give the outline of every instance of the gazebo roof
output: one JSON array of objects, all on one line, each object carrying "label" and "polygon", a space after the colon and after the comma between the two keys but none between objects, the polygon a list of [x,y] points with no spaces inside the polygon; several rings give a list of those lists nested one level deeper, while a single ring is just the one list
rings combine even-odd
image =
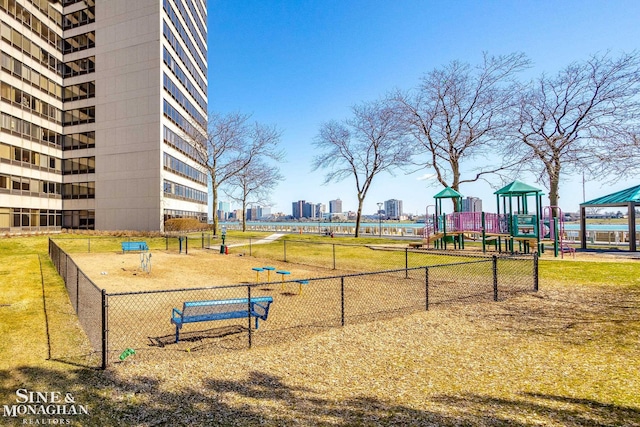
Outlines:
[{"label": "gazebo roof", "polygon": [[499,195],[522,195],[534,193],[535,194],[542,194],[542,190],[531,186],[522,182],[518,180],[516,180],[504,187],[496,191],[494,194]]},{"label": "gazebo roof", "polygon": [[459,192],[455,190],[450,187],[447,187],[433,197],[436,199],[445,198],[461,199],[463,197]]},{"label": "gazebo roof", "polygon": [[606,205],[611,206],[625,206],[631,203],[640,203],[640,185],[633,187],[591,200],[580,204],[580,206],[602,206]]}]

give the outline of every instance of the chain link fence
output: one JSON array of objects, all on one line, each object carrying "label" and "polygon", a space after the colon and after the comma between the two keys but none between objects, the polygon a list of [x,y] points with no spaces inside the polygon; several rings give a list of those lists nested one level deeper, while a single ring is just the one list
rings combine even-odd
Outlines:
[{"label": "chain link fence", "polygon": [[94,352],[89,356],[89,360],[94,360],[98,363],[102,363],[106,342],[104,338],[106,311],[106,293],[95,285],[77,266],[69,255],[62,250],[53,240],[49,239],[49,255],[57,271],[63,279],[71,303],[76,312],[78,319],[90,342]]},{"label": "chain link fence", "polygon": [[[289,341],[330,328],[406,315],[440,306],[504,300],[515,294],[537,290],[537,256],[501,257],[459,256],[389,248],[385,250],[347,245],[305,245],[294,243],[274,245],[249,245],[253,256],[283,258],[288,262],[319,264],[323,267],[360,272],[326,277],[200,288],[116,293],[107,293],[93,284],[56,242],[50,239],[49,254],[66,285],[72,303],[95,351],[99,355],[102,368],[119,361],[128,349],[134,349],[137,359],[172,358],[214,353]],[[182,310],[185,302],[248,299],[267,296],[273,299],[266,321],[260,321],[258,330],[253,319],[247,317],[185,324],[180,330],[180,339],[176,342],[176,327],[171,321],[173,309]],[[373,261],[359,264],[348,259],[360,254]],[[161,244],[150,242],[150,248]],[[189,239],[188,244],[192,245],[196,239]],[[64,241],[60,245],[74,246]],[[394,265],[389,269],[384,269],[384,265]]]}]

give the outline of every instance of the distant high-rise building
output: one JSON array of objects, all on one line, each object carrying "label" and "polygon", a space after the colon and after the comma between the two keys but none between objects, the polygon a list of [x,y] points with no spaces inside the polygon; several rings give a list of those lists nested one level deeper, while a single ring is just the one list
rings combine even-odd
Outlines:
[{"label": "distant high-rise building", "polygon": [[387,218],[392,219],[400,219],[403,214],[403,202],[400,200],[392,199],[384,202],[384,207],[385,213]]},{"label": "distant high-rise building", "polygon": [[304,200],[300,200],[292,203],[292,217],[295,219],[299,219],[303,217],[303,207],[306,202]]},{"label": "distant high-rise building", "polygon": [[231,214],[230,209],[230,202],[225,202],[219,201],[218,206],[217,215],[218,219],[223,221],[228,219]]},{"label": "distant high-rise building", "polygon": [[482,201],[480,198],[476,197],[466,197],[466,198],[462,200],[462,207],[461,205],[462,212],[482,212]]},{"label": "distant high-rise building", "polygon": [[319,203],[315,205],[315,218],[323,218],[326,211],[326,207],[324,204],[320,203]]},{"label": "distant high-rise building", "polygon": [[200,135],[206,131],[207,101],[207,0],[7,0],[0,0],[0,84],[0,232],[53,231],[63,228],[109,230],[163,230],[166,219],[190,216],[206,223],[208,195],[207,177],[183,134]]},{"label": "distant high-rise building", "polygon": [[303,206],[302,215],[303,218],[308,218],[310,219],[315,218],[315,204],[314,204],[310,202],[305,202]]},{"label": "distant high-rise building", "polygon": [[343,212],[342,207],[342,202],[339,198],[335,200],[331,200],[329,203],[329,212],[333,214],[334,213],[341,213]]},{"label": "distant high-rise building", "polygon": [[262,207],[258,206],[254,206],[252,207],[247,209],[246,218],[248,220],[250,220],[255,221],[260,219],[263,215],[262,211]]}]

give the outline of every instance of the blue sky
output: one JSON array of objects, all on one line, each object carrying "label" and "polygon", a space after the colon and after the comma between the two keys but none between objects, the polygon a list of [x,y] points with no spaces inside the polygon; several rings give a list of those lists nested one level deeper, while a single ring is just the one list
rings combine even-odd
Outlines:
[{"label": "blue sky", "polygon": [[[328,204],[329,200],[341,198],[344,210],[357,209],[355,185],[351,179],[323,186],[323,170],[312,172],[311,163],[316,152],[312,144],[323,122],[348,118],[351,105],[376,99],[395,88],[404,89],[415,87],[427,72],[456,60],[478,64],[484,51],[492,55],[524,52],[534,63],[521,78],[529,79],[544,73],[553,74],[570,63],[587,59],[588,55],[609,50],[615,55],[637,49],[640,38],[640,1],[621,1],[514,0],[510,1],[324,0],[208,0],[209,110],[223,113],[239,111],[252,114],[255,121],[278,126],[283,132],[281,142],[287,158],[280,166],[285,179],[272,194],[273,212],[291,213],[291,202],[299,200]],[[433,196],[443,188],[418,179],[432,171],[422,170],[408,175],[399,170],[394,176],[386,174],[376,176],[364,206],[364,214],[373,214],[377,209],[377,202],[395,198],[403,201],[405,213],[424,213],[427,205],[433,204]],[[560,204],[564,211],[576,211],[583,200],[582,176],[569,177],[561,184]],[[495,189],[485,182],[462,186],[461,193],[465,196],[482,197],[485,211],[495,212]],[[584,186],[587,200],[638,184],[638,179],[610,185],[588,180]],[[544,188],[531,177],[513,176],[532,185]]]}]

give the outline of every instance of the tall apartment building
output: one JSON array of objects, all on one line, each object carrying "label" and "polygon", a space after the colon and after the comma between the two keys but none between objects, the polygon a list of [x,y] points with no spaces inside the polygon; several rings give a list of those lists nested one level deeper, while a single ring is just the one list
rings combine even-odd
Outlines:
[{"label": "tall apartment building", "polygon": [[303,208],[306,202],[304,200],[300,200],[296,202],[292,202],[292,217],[295,219],[299,219],[303,217]]},{"label": "tall apartment building", "polygon": [[330,200],[329,203],[329,212],[332,213],[341,213],[343,212],[342,207],[342,202],[339,198],[335,200]]},{"label": "tall apartment building", "polygon": [[207,92],[206,1],[199,0],[0,0],[1,103],[0,140],[0,231],[13,232],[70,228],[109,230],[162,230],[165,219],[176,217],[195,217],[204,222],[207,217],[207,177],[197,169],[197,160],[184,135],[202,131],[207,113]]},{"label": "tall apartment building", "polygon": [[401,200],[391,199],[384,202],[384,208],[386,217],[390,219],[401,219],[403,212],[403,203]]},{"label": "tall apartment building", "polygon": [[231,211],[230,206],[231,208],[230,202],[227,202],[219,201],[218,206],[217,215],[218,219],[222,221],[226,221],[229,217],[231,213]]},{"label": "tall apartment building", "polygon": [[314,219],[319,217],[319,213],[319,212],[323,212],[323,205],[319,204],[315,204],[311,202],[307,202],[304,200],[300,200],[296,202],[292,202],[292,217],[295,219],[299,219],[303,218]]},{"label": "tall apartment building", "polygon": [[464,199],[462,199],[461,208],[462,212],[482,212],[482,200],[477,197],[467,197]]}]

